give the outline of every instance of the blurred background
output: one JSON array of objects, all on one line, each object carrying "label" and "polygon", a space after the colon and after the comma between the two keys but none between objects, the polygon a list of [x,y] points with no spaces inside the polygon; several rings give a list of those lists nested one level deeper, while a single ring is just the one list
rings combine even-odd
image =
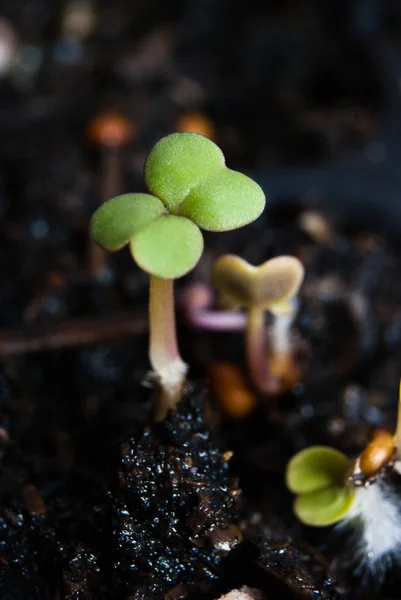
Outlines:
[{"label": "blurred background", "polygon": [[[0,296],[0,325],[9,325],[21,318],[34,319],[41,310],[21,298],[43,270],[52,275],[51,286],[63,285],[58,275],[82,267],[82,251],[87,241],[89,216],[108,193],[143,190],[142,171],[145,154],[160,137],[172,131],[196,130],[213,138],[222,148],[231,167],[247,171],[264,187],[271,207],[277,202],[328,207],[335,214],[346,214],[397,235],[401,214],[401,143],[401,2],[395,0],[173,0],[2,0],[0,22],[0,269],[3,275]],[[116,114],[128,131],[111,150],[94,118]],[[47,304],[46,312],[62,317],[63,308],[55,300]]]}]

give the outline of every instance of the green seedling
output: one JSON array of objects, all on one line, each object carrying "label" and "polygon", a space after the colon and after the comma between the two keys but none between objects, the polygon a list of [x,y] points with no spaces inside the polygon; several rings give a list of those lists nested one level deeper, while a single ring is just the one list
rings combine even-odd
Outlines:
[{"label": "green seedling", "polygon": [[262,392],[268,394],[275,393],[278,388],[277,378],[268,365],[265,332],[265,311],[271,312],[274,318],[271,343],[273,356],[288,366],[288,358],[291,354],[291,343],[289,334],[295,311],[294,299],[298,292],[304,277],[304,269],[301,262],[293,256],[282,256],[271,259],[258,267],[252,266],[244,260],[234,255],[225,255],[216,261],[213,270],[213,282],[220,292],[222,305],[232,308],[245,307],[247,311],[246,348],[249,371],[254,384]]},{"label": "green seedling", "polygon": [[324,526],[339,523],[340,529],[349,528],[354,530],[351,539],[356,567],[361,574],[384,574],[386,567],[400,562],[401,550],[400,496],[398,486],[401,469],[401,391],[400,389],[397,424],[395,433],[382,429],[375,429],[367,446],[357,458],[351,461],[337,450],[320,446],[310,447],[296,454],[289,462],[286,473],[287,486],[297,496],[294,503],[294,511],[300,521],[310,526]]},{"label": "green seedling", "polygon": [[116,251],[129,244],[132,256],[137,265],[150,275],[150,346],[149,357],[155,377],[160,384],[161,398],[158,417],[163,418],[168,410],[175,407],[180,400],[187,367],[179,354],[176,337],[173,288],[173,280],[187,274],[196,265],[203,251],[203,238],[200,228],[211,231],[225,231],[235,229],[250,223],[262,213],[265,203],[264,193],[256,183],[245,175],[227,168],[223,154],[217,145],[201,135],[193,133],[176,133],[161,139],[151,151],[145,165],[145,180],[150,194],[126,194],[111,199],[96,211],[92,219],[91,234],[94,241],[107,250]]},{"label": "green seedling", "polygon": [[294,511],[297,517],[302,523],[312,526],[327,526],[338,522],[346,516],[353,503],[355,494],[348,482],[351,466],[351,461],[341,452],[325,446],[312,446],[296,454],[289,462],[286,472],[286,483],[291,492],[297,495],[294,504]]},{"label": "green seedling", "polygon": [[[374,522],[371,513],[380,493],[374,491],[374,487],[382,492],[381,502],[398,502],[397,495],[392,493],[388,485],[382,491],[377,483],[387,468],[399,468],[401,457],[401,386],[400,384],[397,424],[395,434],[383,429],[374,430],[369,443],[359,456],[352,461],[339,451],[323,446],[313,446],[303,450],[294,456],[287,465],[286,476],[287,486],[297,497],[294,503],[294,511],[300,521],[308,525],[319,526],[331,525],[345,518],[354,504],[354,515],[368,523]],[[379,505],[373,509],[382,510]],[[389,511],[390,519],[393,512]],[[354,502],[356,495],[358,500]]]}]

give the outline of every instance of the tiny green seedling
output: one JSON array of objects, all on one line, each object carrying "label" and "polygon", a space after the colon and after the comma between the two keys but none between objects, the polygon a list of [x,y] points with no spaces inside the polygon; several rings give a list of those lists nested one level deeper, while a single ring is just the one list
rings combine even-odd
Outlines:
[{"label": "tiny green seedling", "polygon": [[401,391],[400,389],[397,425],[395,435],[383,429],[374,431],[370,442],[360,455],[354,461],[350,461],[346,456],[336,450],[320,446],[311,447],[301,451],[290,460],[286,472],[286,482],[289,489],[297,496],[294,503],[294,511],[299,520],[308,526],[324,526],[339,523],[338,527],[351,527],[355,532],[352,538],[354,559],[358,562],[357,568],[359,572],[369,571],[378,576],[383,575],[388,565],[395,561],[399,563],[401,556],[401,500],[399,494],[401,467]]},{"label": "tiny green seedling", "polygon": [[291,344],[289,332],[295,313],[294,299],[302,283],[304,276],[304,269],[302,264],[297,258],[290,256],[282,256],[271,259],[258,267],[252,266],[244,260],[234,255],[225,255],[216,261],[213,270],[213,282],[220,292],[222,304],[234,308],[245,307],[247,311],[246,346],[248,363],[251,378],[258,389],[267,394],[275,393],[277,389],[277,378],[268,367],[264,321],[266,309],[274,315],[272,342],[273,353],[276,357],[288,357],[291,353]]},{"label": "tiny green seedling", "polygon": [[348,512],[355,497],[351,487],[346,484],[351,468],[351,463],[345,455],[334,449],[322,446],[313,446],[301,451],[292,458],[287,466],[286,475],[287,487],[297,496],[294,503],[294,511],[298,519],[304,524],[314,526],[324,526],[331,525],[341,520]]},{"label": "tiny green seedling", "polygon": [[200,228],[211,231],[225,231],[238,228],[255,220],[264,211],[265,199],[262,189],[250,178],[225,166],[224,155],[215,143],[200,135],[193,133],[176,133],[161,139],[151,151],[145,165],[145,181],[151,194],[125,194],[111,199],[96,211],[92,219],[91,236],[105,250],[115,251],[129,244],[131,255],[140,268],[150,274],[150,362],[161,389],[161,402],[158,418],[163,418],[168,410],[175,407],[180,399],[187,367],[180,357],[176,338],[173,291],[173,280],[187,274],[196,265],[203,251],[203,238]]}]

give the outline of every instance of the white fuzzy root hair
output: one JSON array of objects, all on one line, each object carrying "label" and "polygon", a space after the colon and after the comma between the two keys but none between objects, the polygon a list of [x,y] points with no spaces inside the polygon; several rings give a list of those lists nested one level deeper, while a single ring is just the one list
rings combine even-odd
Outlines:
[{"label": "white fuzzy root hair", "polygon": [[341,529],[351,527],[354,531],[352,539],[354,546],[354,552],[352,562],[355,566],[355,574],[365,579],[374,578],[377,584],[383,579],[387,570],[397,561],[401,561],[401,503],[399,495],[392,486],[380,477],[374,482],[365,486],[355,488],[356,496],[353,504],[346,518],[337,528]]}]

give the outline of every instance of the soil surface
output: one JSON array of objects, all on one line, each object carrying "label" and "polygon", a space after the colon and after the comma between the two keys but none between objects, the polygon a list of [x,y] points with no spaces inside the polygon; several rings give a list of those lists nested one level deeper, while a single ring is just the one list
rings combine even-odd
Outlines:
[{"label": "soil surface", "polygon": [[[90,10],[73,25],[66,19],[73,4],[15,0],[1,3],[16,58],[0,80],[0,476],[0,598],[6,600],[103,600],[176,599],[211,600],[245,585],[263,592],[268,599],[400,599],[401,570],[396,561],[385,577],[356,575],[355,546],[328,530],[302,528],[291,512],[292,499],[284,484],[284,467],[293,453],[311,444],[328,444],[354,457],[364,448],[374,427],[394,429],[401,369],[401,250],[397,240],[362,213],[338,217],[329,197],[284,198],[253,224],[236,232],[205,235],[205,253],[193,273],[177,285],[179,339],[183,357],[190,366],[189,381],[180,409],[158,425],[152,424],[154,393],[147,376],[147,276],[136,268],[126,251],[104,258],[99,277],[93,278],[88,250],[88,218],[104,198],[108,153],[88,138],[88,122],[100,111],[119,111],[130,119],[135,134],[113,167],[115,191],[143,191],[142,168],[146,153],[159,137],[179,128],[181,116],[197,111],[207,117],[230,167],[261,174],[265,166],[304,167],[343,157],[368,143],[391,109],[395,85],[380,68],[383,48],[397,56],[401,16],[396,2],[256,2],[165,2],[154,0],[78,3]],[[294,353],[302,376],[290,389],[274,398],[256,397],[255,409],[242,419],[228,419],[208,387],[209,366],[219,360],[236,365],[247,379],[241,333],[210,333],[193,328],[181,310],[184,287],[198,281],[209,286],[212,261],[225,252],[234,252],[256,265],[280,253],[298,255],[307,269],[293,332]],[[325,232],[305,226],[304,206],[322,217]]]}]

